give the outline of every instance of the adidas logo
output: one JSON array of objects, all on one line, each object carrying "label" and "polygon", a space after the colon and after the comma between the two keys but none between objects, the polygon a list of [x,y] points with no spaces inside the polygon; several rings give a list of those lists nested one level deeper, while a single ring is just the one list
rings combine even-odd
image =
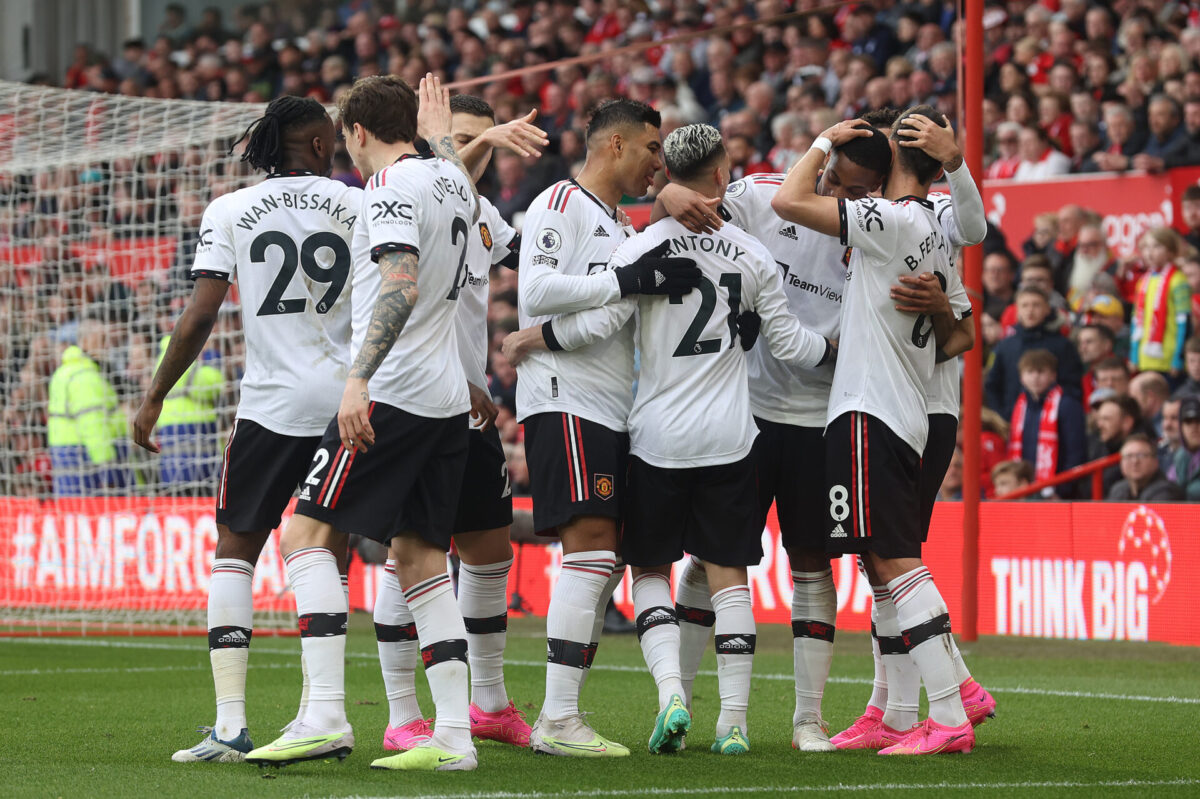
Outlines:
[{"label": "adidas logo", "polygon": [[247,644],[249,640],[245,634],[239,630],[235,630],[221,636],[216,642],[220,644]]},{"label": "adidas logo", "polygon": [[793,224],[780,229],[779,234],[794,241],[798,241],[798,236],[796,228]]},{"label": "adidas logo", "polygon": [[842,524],[838,523],[835,527],[830,534],[830,538],[846,538],[847,534]]},{"label": "adidas logo", "polygon": [[753,652],[755,647],[752,642],[743,637],[737,636],[725,640],[720,642],[718,651],[723,653],[736,652]]},{"label": "adidas logo", "polygon": [[666,280],[665,276],[661,271],[655,270],[654,274],[655,276],[655,283],[656,287],[662,285]]},{"label": "adidas logo", "polygon": [[662,612],[652,614],[641,620],[640,623],[643,628],[647,628],[663,624],[674,624],[678,621],[673,613]]},{"label": "adidas logo", "polygon": [[610,237],[609,235],[602,226],[597,226],[593,234],[594,237]]},{"label": "adidas logo", "polygon": [[298,498],[301,500],[310,500],[310,488],[306,485],[302,490]]}]

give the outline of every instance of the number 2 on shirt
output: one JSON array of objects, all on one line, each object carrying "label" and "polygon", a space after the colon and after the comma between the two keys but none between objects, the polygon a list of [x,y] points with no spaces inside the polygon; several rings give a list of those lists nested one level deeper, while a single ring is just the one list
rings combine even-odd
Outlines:
[{"label": "number 2 on shirt", "polygon": [[[697,289],[701,296],[701,303],[696,315],[673,353],[673,357],[686,357],[720,352],[721,347],[721,339],[712,339],[698,340],[716,308],[717,296],[716,286],[707,278],[703,276]],[[741,289],[741,273],[721,273],[718,284],[728,289],[728,322],[731,339],[730,347],[737,343],[737,317],[740,313]],[[670,304],[681,304],[683,300],[682,295],[671,295]]]}]

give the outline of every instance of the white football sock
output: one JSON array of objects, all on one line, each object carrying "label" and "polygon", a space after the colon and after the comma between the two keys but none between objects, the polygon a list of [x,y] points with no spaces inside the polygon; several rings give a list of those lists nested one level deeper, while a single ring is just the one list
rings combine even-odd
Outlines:
[{"label": "white football sock", "polygon": [[450,576],[444,573],[419,582],[407,589],[404,596],[417,628],[422,659],[436,710],[435,729],[431,745],[453,752],[461,753],[472,750],[470,727],[466,630],[454,594]]},{"label": "white football sock", "polygon": [[665,708],[675,693],[683,698],[684,692],[681,680],[679,659],[680,633],[672,601],[669,579],[658,573],[647,573],[639,576],[634,580],[632,589],[638,638],[645,661],[658,688],[659,710]]},{"label": "white football sock", "polygon": [[214,727],[218,739],[228,741],[237,737],[242,729],[247,727],[245,689],[253,621],[253,603],[252,590],[254,566],[246,561],[235,559],[215,559],[212,566],[207,611],[207,617],[210,657],[216,696],[216,721]]},{"label": "white football sock", "polygon": [[884,691],[883,723],[896,730],[906,731],[918,721],[920,677],[900,638],[900,630],[890,593],[884,588],[879,588],[875,600],[878,616],[876,624],[881,661],[885,675],[886,687]]},{"label": "white football sock", "polygon": [[721,708],[716,727],[716,735],[718,739],[730,733],[733,727],[739,727],[744,735],[748,736],[747,713],[754,652],[756,644],[756,628],[752,610],[750,590],[746,584],[723,589],[711,596],[715,615],[715,645]]},{"label": "white football sock", "polygon": [[960,685],[973,677],[967,667],[953,635],[948,637],[951,647],[951,653],[954,663],[956,679]]},{"label": "white football sock", "polygon": [[595,618],[589,640],[589,652],[580,683],[580,694],[590,674],[602,635],[605,619],[608,604],[625,575],[626,567],[618,556],[612,574],[608,579],[599,597]]},{"label": "white football sock", "polygon": [[837,600],[831,568],[816,572],[792,571],[793,589],[791,612],[794,658],[795,697],[796,702],[793,720],[794,726],[802,721],[820,719],[823,693],[832,663]]},{"label": "white football sock", "polygon": [[579,696],[585,672],[595,652],[590,645],[595,624],[602,621],[602,609],[598,612],[598,603],[613,572],[616,557],[612,551],[588,551],[564,555],[559,576],[550,600],[546,622],[548,650],[545,699],[542,713],[549,719],[559,720],[579,714]]},{"label": "white football sock", "polygon": [[503,664],[507,624],[507,581],[512,562],[511,558],[501,562],[483,565],[460,564],[458,599],[467,633],[471,688],[471,702],[484,712],[491,713],[503,710],[508,704],[508,697],[505,689]]},{"label": "white football sock", "polygon": [[886,709],[888,694],[887,676],[881,656],[878,625],[879,621],[879,604],[885,600],[890,604],[890,595],[884,586],[872,586],[873,596],[871,610],[871,639],[874,669],[872,693],[868,702],[868,706],[876,708],[882,714]]},{"label": "white football sock", "polygon": [[680,642],[680,670],[685,702],[691,709],[694,682],[711,635],[715,619],[706,573],[696,558],[688,558],[679,579],[676,591],[676,614],[679,622]]},{"label": "white football sock", "polygon": [[321,730],[335,732],[349,729],[344,707],[344,682],[347,609],[345,595],[342,591],[335,557],[327,548],[311,547],[294,551],[284,559],[288,578],[296,598],[302,649],[309,676],[309,695],[303,721]]},{"label": "white football sock", "polygon": [[927,568],[919,567],[889,582],[888,586],[896,611],[899,627],[910,648],[909,653],[924,681],[929,702],[930,716],[935,722],[950,726],[961,726],[967,722],[961,699],[953,661],[946,639],[951,637],[948,609]]},{"label": "white football sock", "polygon": [[395,560],[387,559],[382,577],[379,582],[373,617],[382,676],[389,708],[389,727],[400,727],[422,717],[416,693],[415,677],[420,648],[416,626],[395,573]]}]

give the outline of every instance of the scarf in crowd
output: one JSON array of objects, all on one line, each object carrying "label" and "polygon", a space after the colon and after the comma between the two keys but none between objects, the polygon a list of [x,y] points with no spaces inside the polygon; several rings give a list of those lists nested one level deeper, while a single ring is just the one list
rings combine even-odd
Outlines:
[{"label": "scarf in crowd", "polygon": [[1137,327],[1141,330],[1141,341],[1143,345],[1149,345],[1147,352],[1155,357],[1162,357],[1169,309],[1170,285],[1177,269],[1173,264],[1168,264],[1165,270],[1158,274],[1160,281],[1151,317],[1147,325],[1145,304],[1150,282],[1155,273],[1147,273],[1139,283],[1135,310]]},{"label": "scarf in crowd", "polygon": [[[1058,458],[1058,431],[1057,420],[1060,402],[1063,392],[1062,388],[1056,385],[1047,394],[1040,413],[1037,442],[1035,469],[1035,480],[1039,481],[1055,476]],[[1026,392],[1021,392],[1014,407],[1011,423],[1011,434],[1009,446],[1009,456],[1011,460],[1022,460],[1023,450],[1022,442],[1028,401]]]}]

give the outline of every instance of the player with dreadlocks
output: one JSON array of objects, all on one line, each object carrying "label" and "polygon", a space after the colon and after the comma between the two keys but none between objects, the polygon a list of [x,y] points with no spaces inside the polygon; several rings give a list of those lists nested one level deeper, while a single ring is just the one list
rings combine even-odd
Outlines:
[{"label": "player with dreadlocks", "polygon": [[344,292],[351,269],[350,238],[362,200],[362,191],[329,179],[336,136],[334,123],[318,101],[287,96],[272,101],[239,141],[247,140],[241,160],[268,174],[261,182],[214,199],[204,213],[191,275],[195,285],[191,300],[179,318],[131,428],[135,443],[154,454],[161,450],[152,436],[165,400],[187,395],[200,356],[235,275],[239,288],[247,359],[236,417],[225,448],[216,492],[218,540],[211,572],[208,605],[209,649],[216,694],[217,720],[198,745],[174,753],[174,762],[239,762],[252,748],[245,711],[245,687],[253,611],[252,589],[255,564],[264,545],[297,487],[308,488],[310,464],[328,419],[336,413],[348,366],[350,331],[349,292]]}]

